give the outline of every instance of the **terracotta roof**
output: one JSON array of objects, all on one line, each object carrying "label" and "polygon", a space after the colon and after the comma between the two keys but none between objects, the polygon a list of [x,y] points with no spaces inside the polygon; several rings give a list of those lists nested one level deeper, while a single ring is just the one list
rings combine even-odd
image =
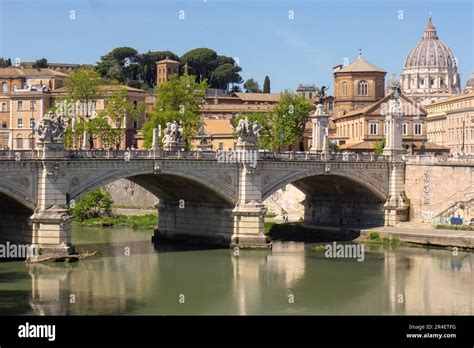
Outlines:
[{"label": "terracotta roof", "polygon": [[373,150],[376,142],[374,141],[365,141],[363,142],[347,144],[340,145],[339,148],[342,150],[369,150],[367,151]]},{"label": "terracotta roof", "polygon": [[[140,89],[134,88],[128,86],[118,85],[101,85],[100,87],[99,85],[99,90],[105,92],[111,92],[121,90],[119,89],[124,88],[129,92],[135,92],[142,93],[146,94],[146,92]],[[53,90],[54,93],[67,93],[67,91],[66,87],[63,87]]]},{"label": "terracotta roof", "polygon": [[207,113],[212,112],[267,112],[273,110],[274,105],[266,105],[258,104],[260,105],[246,104],[202,104],[201,107],[201,112]]},{"label": "terracotta roof", "polygon": [[278,102],[280,99],[280,94],[276,93],[248,93],[237,92],[232,94],[236,96],[239,98],[244,101],[257,101],[266,102],[264,101],[271,102]]},{"label": "terracotta roof", "polygon": [[359,58],[347,66],[342,68],[342,69],[335,71],[335,73],[348,72],[380,72],[387,73],[384,70],[372,64],[361,58]]},{"label": "terracotta roof", "polygon": [[180,62],[167,58],[156,62],[156,64],[165,63],[170,63],[181,64]]},{"label": "terracotta roof", "polygon": [[[336,118],[336,121],[344,118],[359,115],[368,113],[370,110],[375,109],[381,104],[388,101],[390,98],[390,94],[387,94],[386,96],[378,101],[367,106],[350,112],[346,114]],[[405,102],[413,105],[415,102],[407,96],[403,94],[400,94],[400,99]],[[417,105],[417,106],[423,114],[427,115],[427,111],[420,105]]]},{"label": "terracotta roof", "polygon": [[51,69],[45,68],[41,69],[33,68],[26,68],[10,67],[5,68],[0,68],[0,78],[16,78],[21,77],[19,78],[41,77],[66,77],[67,74]]}]

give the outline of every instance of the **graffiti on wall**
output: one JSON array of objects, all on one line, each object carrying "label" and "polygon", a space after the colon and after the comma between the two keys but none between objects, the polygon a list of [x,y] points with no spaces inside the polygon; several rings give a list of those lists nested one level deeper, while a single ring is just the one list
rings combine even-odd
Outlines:
[{"label": "graffiti on wall", "polygon": [[431,174],[429,169],[428,169],[424,171],[423,180],[424,180],[423,185],[423,204],[425,205],[429,205],[430,203],[430,178]]}]

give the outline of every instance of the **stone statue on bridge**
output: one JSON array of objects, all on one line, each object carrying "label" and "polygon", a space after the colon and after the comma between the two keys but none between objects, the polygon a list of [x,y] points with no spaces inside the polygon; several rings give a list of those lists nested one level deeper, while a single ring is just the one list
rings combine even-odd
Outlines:
[{"label": "stone statue on bridge", "polygon": [[244,119],[240,119],[236,128],[236,132],[238,137],[237,147],[241,148],[246,147],[258,147],[258,139],[260,135],[261,129],[260,125],[259,125],[258,121],[249,121],[247,117]]},{"label": "stone statue on bridge", "polygon": [[398,100],[400,96],[401,90],[401,84],[399,80],[397,78],[395,74],[392,74],[392,76],[389,81],[388,80],[387,86],[390,91],[390,99],[399,101]]},{"label": "stone statue on bridge", "polygon": [[168,151],[173,151],[180,150],[184,147],[183,132],[184,131],[183,127],[179,125],[176,121],[166,122],[166,127],[164,131],[163,144],[163,150]]},{"label": "stone statue on bridge", "polygon": [[55,114],[50,111],[47,115],[43,116],[39,125],[37,129],[38,138],[39,142],[46,143],[62,143],[64,135],[65,129],[65,123],[63,118],[59,115]]}]

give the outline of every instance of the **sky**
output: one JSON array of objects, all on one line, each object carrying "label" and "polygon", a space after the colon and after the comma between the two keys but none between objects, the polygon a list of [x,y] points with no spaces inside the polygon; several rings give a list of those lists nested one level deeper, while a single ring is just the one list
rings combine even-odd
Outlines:
[{"label": "sky", "polygon": [[448,45],[456,56],[463,86],[474,70],[474,2],[469,0],[220,0],[19,0],[0,0],[0,57],[18,58],[22,61],[32,61],[45,57],[49,62],[93,64],[114,48],[122,46],[134,47],[138,52],[169,50],[179,55],[197,47],[209,47],[219,54],[238,58],[243,79],[254,78],[262,85],[265,75],[270,76],[272,93],[288,89],[295,90],[299,83],[333,87],[332,67],[356,60],[358,50],[362,49],[364,59],[386,70],[388,79],[392,73],[400,74],[408,52],[421,38],[430,12],[440,39]]}]

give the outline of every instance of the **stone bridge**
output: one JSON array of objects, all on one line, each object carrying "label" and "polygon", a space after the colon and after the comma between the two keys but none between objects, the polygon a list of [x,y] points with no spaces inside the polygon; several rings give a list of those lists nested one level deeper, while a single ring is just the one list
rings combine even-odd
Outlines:
[{"label": "stone bridge", "polygon": [[69,207],[84,195],[115,180],[126,178],[145,188],[161,199],[158,208],[159,217],[154,238],[194,240],[224,245],[238,245],[244,247],[269,247],[263,234],[265,209],[262,202],[274,192],[287,184],[293,184],[306,194],[305,209],[305,221],[312,222],[347,224],[368,223],[389,225],[406,218],[406,208],[402,203],[405,163],[386,156],[297,153],[274,154],[257,151],[255,157],[229,157],[220,153],[198,151],[192,152],[169,152],[146,150],[118,151],[69,150],[38,150],[30,151],[0,151],[0,239],[18,243],[26,243],[40,246],[44,253],[67,253],[72,251]]}]

